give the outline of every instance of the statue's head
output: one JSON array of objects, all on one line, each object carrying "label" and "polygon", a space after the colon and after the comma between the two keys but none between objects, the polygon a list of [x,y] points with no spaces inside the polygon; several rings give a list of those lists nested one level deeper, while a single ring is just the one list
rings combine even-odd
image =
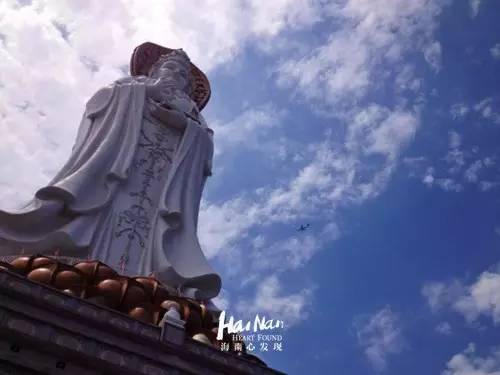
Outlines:
[{"label": "statue's head", "polygon": [[185,92],[189,95],[191,95],[192,82],[191,67],[190,59],[181,48],[160,56],[150,69],[148,76],[152,78],[165,78],[174,80],[177,87]]},{"label": "statue's head", "polygon": [[184,51],[167,48],[150,42],[145,42],[135,48],[131,57],[130,66],[131,76],[137,76],[141,75],[146,76],[159,75],[167,72],[165,71],[162,73],[160,68],[169,68],[170,64],[164,65],[171,59],[177,61],[182,61],[182,65],[187,61],[190,66],[187,73],[189,77],[190,87],[189,94],[200,110],[204,108],[208,101],[211,93],[210,84],[205,74],[191,62]]}]

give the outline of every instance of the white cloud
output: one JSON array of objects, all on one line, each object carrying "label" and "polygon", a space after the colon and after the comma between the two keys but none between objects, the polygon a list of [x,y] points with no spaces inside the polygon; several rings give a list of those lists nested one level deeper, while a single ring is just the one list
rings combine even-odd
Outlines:
[{"label": "white cloud", "polygon": [[498,43],[494,45],[490,50],[491,55],[494,59],[499,60],[500,60],[500,43]]},{"label": "white cloud", "polygon": [[[462,138],[458,132],[454,131],[449,131],[448,134],[449,140],[449,144],[448,151],[444,159],[449,166],[448,172],[451,174],[456,174],[461,170],[465,163],[465,153],[461,150]],[[443,178],[441,187],[445,190],[451,190],[446,188],[455,184],[453,180],[449,178]]]},{"label": "white cloud", "polygon": [[489,97],[484,99],[475,105],[474,108],[483,118],[492,122],[496,124],[500,124],[500,113],[494,110],[496,109],[493,109],[497,106],[493,105],[493,97]]},{"label": "white cloud", "polygon": [[425,46],[423,49],[424,57],[431,67],[436,73],[440,71],[441,69],[441,45],[438,41],[433,41]]},{"label": "white cloud", "polygon": [[408,156],[403,158],[403,163],[410,165],[417,165],[425,161],[426,161],[426,157],[422,156],[414,157],[408,157]]},{"label": "white cloud", "polygon": [[263,279],[258,285],[254,299],[240,301],[237,306],[237,310],[241,316],[246,316],[265,315],[267,319],[276,319],[283,320],[286,329],[308,318],[312,301],[312,293],[314,288],[311,287],[302,289],[300,292],[284,295],[283,288],[277,276],[273,275]]},{"label": "white cloud", "polygon": [[452,332],[451,325],[447,322],[442,322],[435,328],[436,332],[437,332],[443,335],[450,335]]},{"label": "white cloud", "polygon": [[477,16],[479,12],[479,10],[481,3],[482,0],[469,0],[469,4],[471,15],[473,18]]},{"label": "white cloud", "polygon": [[455,149],[461,146],[461,136],[455,131],[449,131],[448,136],[449,134],[449,148],[451,149]]},{"label": "white cloud", "polygon": [[234,246],[235,242],[244,238],[250,228],[261,220],[263,214],[261,209],[258,204],[254,204],[249,200],[242,198],[238,198],[226,201],[219,205],[214,203],[210,203],[203,201],[200,209],[199,230],[200,242],[202,243],[205,254],[210,258],[221,252],[226,255]]},{"label": "white cloud", "polygon": [[427,170],[422,178],[422,182],[428,187],[430,188],[434,186],[437,186],[443,190],[446,191],[456,192],[457,193],[463,190],[463,186],[461,184],[450,178],[436,178],[434,174],[435,171],[433,167],[428,167]]},{"label": "white cloud", "polygon": [[[422,183],[429,187],[438,187],[447,192],[460,192],[465,189],[463,181],[473,184],[478,187],[480,191],[487,191],[500,186],[500,183],[496,181],[481,180],[480,177],[481,172],[496,165],[496,156],[479,156],[480,148],[476,146],[469,149],[463,149],[462,135],[451,129],[448,133],[448,149],[446,155],[438,162],[433,166],[426,166],[421,163],[405,163],[410,170],[410,177],[416,177],[421,179]],[[459,114],[462,110],[459,108],[468,108],[460,106],[457,110]]]},{"label": "white cloud", "polygon": [[468,288],[467,293],[461,296],[462,297],[453,303],[454,309],[463,314],[466,320],[470,322],[474,321],[482,315],[489,317],[492,319],[495,325],[500,324],[500,273],[485,272],[480,275],[477,281]]},{"label": "white cloud", "polygon": [[395,314],[389,306],[384,308],[368,318],[366,323],[362,324],[359,322],[355,323],[357,333],[358,341],[368,359],[376,371],[383,371],[387,366],[387,358],[391,355],[400,353],[404,348],[404,341],[400,325],[397,314]]},{"label": "white cloud", "polygon": [[487,157],[482,160],[484,161],[482,161],[485,167],[491,167],[495,165],[496,163],[496,158],[494,157]]},{"label": "white cloud", "polygon": [[466,104],[462,103],[457,103],[451,106],[450,113],[453,119],[455,119],[455,120],[464,118],[470,110],[470,109]]},{"label": "white cloud", "polygon": [[425,297],[430,308],[433,313],[437,313],[454,302],[459,297],[464,294],[464,290],[462,284],[455,280],[449,283],[439,282],[433,282],[425,284],[422,289],[422,295]]},{"label": "white cloud", "polygon": [[286,239],[275,242],[271,244],[261,243],[255,248],[251,255],[251,268],[259,273],[265,270],[272,270],[281,272],[285,270],[301,268],[321,249],[329,242],[336,240],[340,236],[340,232],[336,224],[330,223],[320,231],[316,231],[314,227],[307,230],[313,233],[298,233]]},{"label": "white cloud", "polygon": [[484,192],[485,192],[498,187],[500,186],[500,182],[486,181],[480,181],[478,185],[479,185],[479,189]]},{"label": "white cloud", "polygon": [[231,148],[253,148],[261,150],[267,145],[276,146],[276,142],[270,142],[266,140],[266,137],[272,129],[280,126],[286,113],[284,110],[280,110],[269,104],[256,108],[247,109],[230,121],[225,123],[212,122],[211,127],[215,133],[217,146],[215,150],[217,154],[221,154]]},{"label": "white cloud", "polygon": [[418,119],[414,114],[397,109],[393,111],[383,107],[375,105],[371,105],[355,115],[351,124],[348,130],[347,141],[347,147],[352,150],[362,148],[364,153],[382,154],[389,159],[395,159],[403,148],[414,137],[418,123]]},{"label": "white cloud", "polygon": [[477,182],[479,177],[478,178],[479,173],[484,167],[482,160],[478,160],[474,162],[464,171],[464,176],[468,182],[473,182],[471,183]]},{"label": "white cloud", "polygon": [[466,287],[460,282],[456,280],[447,283],[441,282],[435,282],[426,284],[422,289],[422,293],[426,299],[431,309],[435,313],[444,308],[450,308],[459,313],[470,323],[475,321],[481,316],[490,317],[495,325],[500,324],[500,273],[486,271],[479,276],[476,282]]},{"label": "white cloud", "polygon": [[443,190],[449,192],[459,192],[463,190],[463,186],[459,183],[450,178],[441,178],[433,180],[435,181],[433,182]]},{"label": "white cloud", "polygon": [[481,5],[481,1],[483,0],[469,0],[470,14],[472,18],[476,17],[479,13],[479,8]]},{"label": "white cloud", "polygon": [[435,179],[434,175],[435,171],[434,167],[427,167],[426,171],[422,178],[422,183],[429,187],[432,187],[435,181]]},{"label": "white cloud", "polygon": [[459,172],[465,163],[465,157],[464,153],[460,148],[462,142],[461,137],[456,131],[448,131],[449,141],[449,148],[447,153],[444,159],[450,166],[448,171],[453,174]]},{"label": "white cloud", "polygon": [[251,10],[252,18],[251,28],[258,35],[275,36],[285,28],[296,28],[307,27],[318,22],[322,19],[323,15],[322,0],[278,0],[271,2],[264,2],[257,0],[251,0],[247,2],[248,9]]},{"label": "white cloud", "polygon": [[461,170],[465,163],[465,155],[463,151],[461,149],[457,148],[450,148],[447,153],[444,159],[450,166],[448,170],[449,173],[454,174],[458,173]]},{"label": "white cloud", "polygon": [[[418,49],[424,52],[425,57],[434,69],[439,69],[440,44],[431,37],[436,26],[435,21],[441,10],[444,1],[415,0],[410,2],[403,0],[349,0],[345,2],[331,4],[330,15],[335,23],[340,27],[308,55],[285,60],[278,70],[279,83],[283,86],[296,88],[299,95],[333,109],[337,115],[362,99],[370,92],[380,86],[379,77],[395,73],[395,67],[402,65],[403,58],[408,51]],[[401,75],[396,85],[401,86]]]},{"label": "white cloud", "polygon": [[476,346],[471,342],[466,349],[461,353],[454,355],[447,364],[447,368],[442,373],[442,375],[500,375],[500,348],[496,348],[492,350],[490,355],[486,357],[479,357],[476,353]]},{"label": "white cloud", "polygon": [[422,85],[422,79],[415,76],[415,70],[413,66],[409,64],[405,64],[397,74],[396,76],[395,83],[396,91],[399,93],[403,91],[408,90],[414,93],[418,93]]}]

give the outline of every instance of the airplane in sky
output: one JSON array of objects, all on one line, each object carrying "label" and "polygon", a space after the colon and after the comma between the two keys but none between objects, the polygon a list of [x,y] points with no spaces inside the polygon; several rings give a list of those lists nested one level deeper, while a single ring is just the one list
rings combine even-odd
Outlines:
[{"label": "airplane in sky", "polygon": [[297,230],[297,231],[302,232],[306,230],[310,227],[310,224],[305,224],[307,225],[302,224]]}]

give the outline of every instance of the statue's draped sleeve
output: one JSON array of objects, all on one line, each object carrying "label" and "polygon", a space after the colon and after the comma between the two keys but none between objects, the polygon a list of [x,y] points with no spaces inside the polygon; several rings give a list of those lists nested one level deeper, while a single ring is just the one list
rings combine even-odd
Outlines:
[{"label": "statue's draped sleeve", "polygon": [[186,128],[176,152],[171,171],[164,192],[160,208],[159,223],[160,230],[156,232],[154,248],[164,249],[160,251],[153,251],[144,255],[142,267],[144,271],[151,268],[154,264],[163,266],[158,267],[157,277],[166,281],[193,288],[192,298],[207,299],[215,297],[220,291],[221,279],[212,269],[202,252],[197,235],[197,227],[198,215],[202,192],[207,177],[211,174],[213,151],[213,132],[209,129],[188,118]]},{"label": "statue's draped sleeve", "polygon": [[[68,160],[55,177],[44,187],[37,191],[34,198],[24,207],[13,212],[0,211],[0,254],[6,255],[15,253],[20,247],[27,253],[43,252],[56,246],[69,255],[78,256],[74,251],[88,246],[96,224],[88,214],[99,211],[108,204],[121,181],[125,179],[132,160],[139,135],[145,97],[145,83],[131,80],[127,82],[117,83],[101,89],[87,102],[86,109],[82,118],[73,150]],[[80,215],[88,215],[81,220],[73,220]]]}]

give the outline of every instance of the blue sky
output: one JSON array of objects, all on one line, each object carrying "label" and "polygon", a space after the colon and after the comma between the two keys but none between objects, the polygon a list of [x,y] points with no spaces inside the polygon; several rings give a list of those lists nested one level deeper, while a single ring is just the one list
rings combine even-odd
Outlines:
[{"label": "blue sky", "polygon": [[[204,114],[215,133],[216,151],[214,173],[206,187],[200,215],[199,233],[203,249],[224,281],[218,304],[242,320],[260,314],[285,321],[282,352],[257,353],[271,366],[292,374],[497,375],[500,371],[500,217],[499,139],[500,135],[500,30],[497,26],[500,4],[492,0],[347,0],[331,1],[281,0],[266,4],[258,1],[146,2],[129,0],[110,7],[104,2],[90,1],[85,4],[59,4],[47,1],[7,1],[0,4],[0,139],[0,204],[11,208],[27,200],[37,188],[48,182],[69,154],[85,101],[96,89],[124,75],[133,46],[148,40],[172,47],[183,47],[210,78],[213,94]],[[312,224],[306,232],[295,231],[303,222]]]}]

